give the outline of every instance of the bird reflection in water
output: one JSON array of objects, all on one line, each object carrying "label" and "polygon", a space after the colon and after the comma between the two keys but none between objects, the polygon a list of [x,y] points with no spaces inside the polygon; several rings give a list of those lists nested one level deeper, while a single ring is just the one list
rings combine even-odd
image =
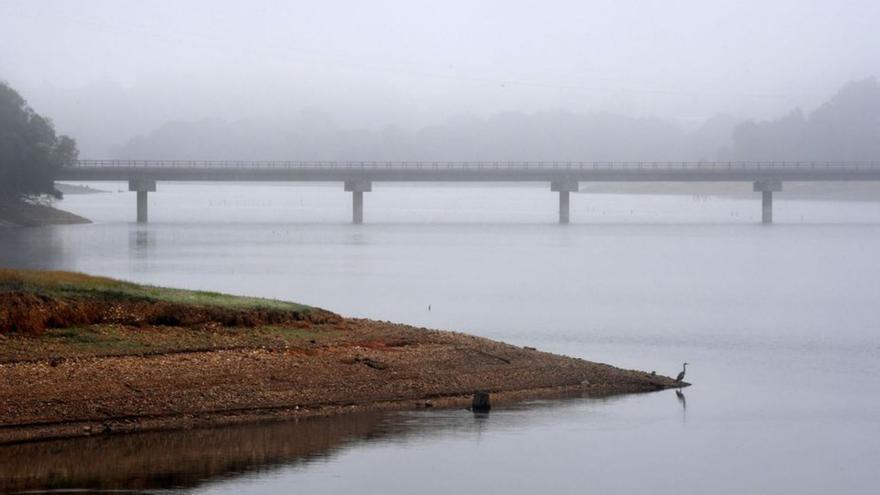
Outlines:
[{"label": "bird reflection in water", "polygon": [[680,403],[684,411],[687,407],[686,401],[686,398],[684,394],[681,390],[675,390],[675,394],[677,399]]}]

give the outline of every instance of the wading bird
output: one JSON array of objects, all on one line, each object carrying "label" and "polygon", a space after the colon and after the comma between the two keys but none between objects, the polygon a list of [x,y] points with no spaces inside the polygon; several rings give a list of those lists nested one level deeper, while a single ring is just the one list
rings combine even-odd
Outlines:
[{"label": "wading bird", "polygon": [[678,382],[682,382],[685,376],[686,372],[686,367],[689,363],[684,362],[686,363],[683,363],[683,367],[682,371],[678,374],[675,381]]}]

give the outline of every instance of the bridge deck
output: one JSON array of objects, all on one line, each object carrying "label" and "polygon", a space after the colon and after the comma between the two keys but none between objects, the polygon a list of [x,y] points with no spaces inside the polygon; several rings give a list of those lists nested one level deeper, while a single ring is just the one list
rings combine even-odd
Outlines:
[{"label": "bridge deck", "polygon": [[880,180],[880,162],[439,162],[417,161],[407,162],[343,161],[224,161],[132,160],[80,160],[76,165],[62,169],[58,180],[118,180],[145,179],[165,181],[348,181],[353,180],[410,182],[429,181],[467,182],[472,181],[524,182],[581,181],[667,181],[671,182],[708,181],[869,181]]},{"label": "bridge deck", "polygon": [[161,161],[139,160],[81,160],[74,166],[64,168],[58,176],[58,180],[108,180],[129,181],[129,190],[137,192],[137,222],[147,222],[147,194],[156,190],[156,181],[344,181],[344,190],[352,193],[352,222],[358,224],[363,222],[363,194],[372,190],[372,183],[389,181],[408,182],[442,181],[451,182],[483,181],[488,182],[549,182],[551,190],[559,195],[559,223],[569,223],[570,193],[579,190],[578,182],[613,181],[691,182],[696,181],[754,181],[754,191],[762,193],[762,223],[772,223],[772,193],[781,191],[783,181],[880,181],[880,162],[531,162],[381,162],[271,161]]}]

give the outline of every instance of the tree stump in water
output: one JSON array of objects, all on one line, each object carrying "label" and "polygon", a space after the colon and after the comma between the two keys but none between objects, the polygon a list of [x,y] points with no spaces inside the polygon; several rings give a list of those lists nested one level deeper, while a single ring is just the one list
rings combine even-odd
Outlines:
[{"label": "tree stump in water", "polygon": [[472,411],[477,412],[489,412],[491,408],[490,399],[490,393],[483,391],[476,391],[473,396],[472,405]]}]

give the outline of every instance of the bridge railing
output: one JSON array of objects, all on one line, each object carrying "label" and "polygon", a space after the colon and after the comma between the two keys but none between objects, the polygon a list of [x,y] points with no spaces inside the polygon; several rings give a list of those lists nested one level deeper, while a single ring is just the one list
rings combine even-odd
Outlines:
[{"label": "bridge railing", "polygon": [[72,168],[168,169],[228,169],[243,170],[266,169],[297,169],[390,170],[529,170],[543,171],[550,170],[670,170],[724,171],[739,170],[841,170],[863,170],[880,168],[880,161],[839,162],[817,161],[774,161],[754,162],[740,161],[712,162],[632,161],[624,162],[602,161],[228,161],[196,160],[91,160],[78,160]]}]

